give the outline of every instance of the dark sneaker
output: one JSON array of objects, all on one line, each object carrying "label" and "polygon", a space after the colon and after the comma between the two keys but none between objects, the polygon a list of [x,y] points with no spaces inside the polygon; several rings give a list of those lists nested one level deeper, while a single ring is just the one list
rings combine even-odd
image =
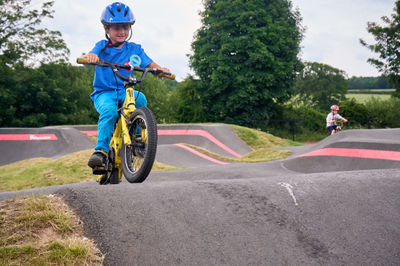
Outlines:
[{"label": "dark sneaker", "polygon": [[89,159],[88,164],[89,167],[93,168],[101,166],[104,166],[106,163],[107,153],[104,151],[98,150],[93,153]]}]

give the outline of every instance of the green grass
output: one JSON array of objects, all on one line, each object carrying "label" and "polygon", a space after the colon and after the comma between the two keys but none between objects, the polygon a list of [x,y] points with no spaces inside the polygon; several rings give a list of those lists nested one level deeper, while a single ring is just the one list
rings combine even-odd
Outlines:
[{"label": "green grass", "polygon": [[89,157],[92,151],[87,150],[70,154],[55,160],[46,158],[37,158],[21,161],[0,167],[0,191],[13,191],[48,186],[60,185],[94,180],[91,171],[86,164]]},{"label": "green grass", "polygon": [[301,144],[290,141],[276,137],[270,134],[257,130],[239,126],[234,125],[230,125],[239,138],[240,138],[248,145],[253,149],[253,151],[237,159],[213,153],[205,149],[192,145],[187,145],[197,150],[202,153],[220,160],[226,161],[237,162],[249,162],[251,163],[260,162],[283,159],[290,155],[290,151],[284,150],[272,149],[278,147],[282,147],[296,145],[301,145]]},{"label": "green grass", "polygon": [[255,150],[262,148],[280,147],[287,146],[291,146],[292,143],[287,140],[276,137],[270,134],[266,133],[262,131],[244,127],[235,125],[230,125],[240,139],[241,139],[248,145]]},{"label": "green grass", "polygon": [[188,144],[184,144],[202,153],[219,160],[231,162],[245,162],[252,163],[269,161],[283,159],[290,155],[290,151],[284,150],[278,150],[270,148],[264,148],[255,150],[237,159],[229,157],[214,153],[200,147]]},{"label": "green grass", "polygon": [[52,195],[37,195],[0,202],[0,265],[101,265],[104,257],[96,247],[93,242],[84,237],[82,224],[79,219],[60,198]]},{"label": "green grass", "polygon": [[[55,160],[47,158],[35,158],[14,163],[3,166],[0,167],[0,192],[5,191],[14,191],[41,187],[68,184],[88,181],[96,179],[91,170],[87,165],[88,158],[89,158],[93,151],[91,149],[70,154]],[[155,162],[152,171],[179,169],[178,168]]]},{"label": "green grass", "polygon": [[352,89],[347,91],[350,93],[353,93],[351,92],[357,93],[374,94],[372,93],[383,94],[389,94],[396,91],[395,89]]},{"label": "green grass", "polygon": [[346,93],[346,98],[351,99],[351,98],[355,98],[357,102],[361,103],[365,103],[373,97],[383,100],[387,100],[392,96],[389,94],[356,94],[348,93],[347,95]]}]

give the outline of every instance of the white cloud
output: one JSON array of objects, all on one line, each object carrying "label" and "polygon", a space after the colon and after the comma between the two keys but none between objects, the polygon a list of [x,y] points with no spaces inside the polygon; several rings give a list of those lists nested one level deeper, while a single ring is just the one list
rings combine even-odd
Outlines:
[{"label": "white cloud", "polygon": [[350,1],[344,0],[293,0],[294,6],[299,8],[303,18],[303,25],[307,27],[304,39],[302,45],[303,46],[302,59],[309,61],[315,61],[331,65],[335,67],[346,71],[349,76],[375,76],[380,74],[374,67],[367,63],[367,59],[376,56],[358,42],[361,37],[368,42],[373,43],[373,36],[366,31],[368,21],[381,23],[381,16],[392,14],[395,0],[354,0]]},{"label": "white cloud", "polygon": [[[367,21],[381,22],[380,17],[392,14],[395,0],[293,0],[293,7],[299,7],[303,20],[303,25],[307,27],[305,38],[302,43],[303,49],[301,57],[305,60],[325,63],[346,71],[349,76],[355,75],[360,76],[378,75],[376,69],[367,63],[367,59],[374,55],[367,49],[359,44],[360,37],[372,43],[373,37],[366,31]],[[152,59],[161,65],[170,68],[172,72],[176,73],[179,81],[184,78],[193,71],[189,70],[187,54],[191,52],[190,46],[195,32],[201,25],[198,13],[202,8],[201,0],[172,0],[168,1],[156,0],[149,1],[143,0],[123,2],[131,7],[136,18],[136,22],[133,28],[133,36],[131,40],[141,44]],[[88,52],[96,42],[104,38],[104,33],[100,20],[101,13],[105,6],[113,2],[109,0],[61,0],[54,3],[55,14],[54,19],[46,21],[46,26],[61,32],[71,52],[71,62],[74,63],[75,59],[84,52]]]}]

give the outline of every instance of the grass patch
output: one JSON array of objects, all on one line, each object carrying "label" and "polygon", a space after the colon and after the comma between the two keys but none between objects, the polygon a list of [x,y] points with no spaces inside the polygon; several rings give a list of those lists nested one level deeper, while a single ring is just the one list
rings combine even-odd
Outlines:
[{"label": "grass patch", "polygon": [[247,162],[252,163],[269,161],[282,159],[288,157],[292,152],[285,150],[278,150],[271,148],[260,148],[253,151],[245,155],[240,158],[233,158],[214,153],[200,147],[188,144],[183,144],[190,147],[202,153],[219,160],[231,162]]},{"label": "grass patch", "polygon": [[320,141],[330,135],[329,134],[329,133],[327,129],[326,128],[326,133],[322,132],[311,132],[305,133],[307,132],[296,134],[296,141],[299,143],[304,143],[315,142]]},{"label": "grass patch", "polygon": [[386,100],[390,99],[391,95],[389,94],[364,94],[348,93],[347,95],[346,93],[346,98],[350,99],[352,98],[356,99],[357,102],[361,103],[365,103],[373,98],[376,98],[382,100]]},{"label": "grass patch", "polygon": [[352,93],[356,94],[360,93],[365,94],[391,94],[391,93],[396,91],[396,89],[348,89],[348,93]]},{"label": "grass patch", "polygon": [[[67,155],[55,160],[47,158],[37,158],[21,161],[3,166],[0,167],[0,191],[14,191],[42,187],[84,182],[96,179],[91,170],[87,165],[88,159],[93,152],[93,150],[84,150]],[[153,171],[164,170],[172,170],[177,168],[156,162],[153,167]]]},{"label": "grass patch", "polygon": [[291,152],[286,150],[278,150],[273,148],[277,147],[281,147],[297,145],[302,145],[302,144],[295,142],[279,138],[272,135],[259,130],[252,129],[235,125],[230,125],[231,127],[238,136],[242,140],[254,150],[240,158],[233,158],[214,153],[194,145],[184,144],[197,150],[202,153],[217,159],[225,161],[238,162],[249,162],[251,163],[260,162],[283,159],[289,156]]},{"label": "grass patch", "polygon": [[0,202],[0,265],[102,265],[104,257],[96,247],[92,241],[82,236],[83,232],[82,223],[79,219],[68,207],[61,198],[51,195],[37,195]]},{"label": "grass patch", "polygon": [[0,183],[1,191],[13,191],[25,189],[74,183],[88,181],[94,179],[91,170],[87,165],[87,161],[92,152],[91,150],[86,150],[67,155],[55,160],[46,158],[36,158],[17,162],[0,167]]},{"label": "grass patch", "polygon": [[287,140],[276,137],[268,133],[262,131],[249,128],[235,125],[230,125],[239,138],[241,139],[248,145],[255,150],[262,148],[280,147],[289,146],[293,145],[294,143]]},{"label": "grass patch", "polygon": [[155,161],[153,165],[152,171],[166,171],[171,170],[184,169],[184,167],[178,167],[172,166]]}]

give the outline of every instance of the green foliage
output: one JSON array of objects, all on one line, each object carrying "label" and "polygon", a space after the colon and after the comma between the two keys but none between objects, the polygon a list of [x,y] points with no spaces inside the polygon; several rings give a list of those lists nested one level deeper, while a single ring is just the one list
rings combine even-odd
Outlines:
[{"label": "green foliage", "polygon": [[377,98],[371,98],[365,105],[368,111],[367,114],[368,120],[369,118],[370,127],[375,128],[396,128],[400,127],[400,119],[399,121],[400,113],[400,98],[393,97],[387,100],[381,100]]},{"label": "green foliage", "polygon": [[299,99],[308,106],[310,106],[318,110],[329,110],[329,108],[332,104],[336,104],[342,100],[344,100],[347,92],[347,82],[345,78],[345,72],[325,64],[314,62],[306,62],[302,74],[301,72],[296,81],[295,94],[299,96]]},{"label": "green foliage", "polygon": [[268,131],[274,135],[289,139],[295,138],[295,140],[311,140],[320,139],[327,135],[326,126],[326,119],[327,113],[319,111],[307,106],[302,105],[298,106],[294,106],[289,104],[279,105],[279,114],[273,118],[264,130]]},{"label": "green foliage", "polygon": [[202,100],[202,104],[206,110],[205,114],[207,120],[232,122],[247,125],[254,121],[267,121],[276,107],[277,103],[282,102],[289,98],[296,73],[300,68],[301,64],[297,56],[300,49],[300,42],[302,38],[302,31],[300,27],[301,18],[298,12],[292,10],[291,1],[283,0],[260,1],[256,0],[243,1],[235,0],[207,0],[203,2],[206,9],[201,13],[202,21],[202,26],[197,32],[192,44],[193,54],[190,58],[190,63],[201,80],[201,88],[198,92]]},{"label": "green foliage", "polygon": [[0,57],[3,63],[10,65],[21,61],[33,63],[40,62],[51,62],[67,60],[69,51],[59,31],[55,31],[40,28],[39,26],[43,18],[52,18],[54,12],[52,8],[54,1],[43,2],[41,9],[37,9],[31,4],[31,0],[2,0],[0,3]]},{"label": "green foliage", "polygon": [[325,127],[326,114],[318,111],[312,108],[303,106],[304,107],[300,107],[294,108],[289,106],[284,109],[283,115],[284,120],[291,120],[298,126],[304,130],[315,131],[319,131]]},{"label": "green foliage", "polygon": [[380,77],[356,77],[354,76],[347,80],[348,82],[348,90],[375,90],[380,89],[380,90],[393,88],[392,84],[388,84],[386,78],[382,76]]},{"label": "green foliage", "polygon": [[29,68],[20,63],[14,66],[14,68],[0,67],[0,92],[2,96],[0,102],[0,126],[14,126],[18,127],[27,126],[34,127],[38,126],[68,124],[81,124],[94,123],[97,119],[97,114],[89,97],[91,90],[92,78],[93,72],[81,71],[82,68],[72,66],[68,64],[43,64],[38,68]]},{"label": "green foliage", "polygon": [[148,106],[152,111],[156,117],[158,123],[161,123],[169,121],[173,115],[174,110],[171,107],[169,103],[170,96],[172,92],[177,85],[177,82],[165,79],[160,79],[151,75],[147,75],[145,81],[136,88],[140,91],[145,94],[147,101]]},{"label": "green foliage", "polygon": [[344,101],[340,103],[340,114],[349,119],[348,127],[356,128],[395,128],[400,127],[400,121],[398,118],[400,115],[400,99],[393,97],[387,99],[383,99],[372,97],[364,103],[359,103],[353,98],[349,100]]},{"label": "green foliage", "polygon": [[367,127],[369,122],[368,114],[368,110],[366,106],[363,104],[359,102],[354,98],[351,98],[340,103],[340,112],[342,116],[348,119],[349,119],[349,125],[350,125],[357,128],[362,126],[363,127]]},{"label": "green foliage", "polygon": [[163,78],[162,80],[165,85],[166,85],[168,92],[172,92],[179,84],[179,82],[175,80],[172,80]]},{"label": "green foliage", "polygon": [[[73,67],[63,64],[58,65],[54,64],[39,64],[46,62],[64,62],[67,58],[69,51],[59,32],[40,28],[41,21],[45,18],[51,18],[54,12],[52,8],[54,1],[43,2],[41,8],[37,9],[31,0],[2,0],[0,4],[0,126],[38,126],[50,124],[57,124],[92,121],[89,117],[92,111],[87,108],[88,103],[82,94],[87,92],[84,88],[89,88],[87,76],[83,76]],[[37,68],[29,68],[28,65],[41,66]]]},{"label": "green foliage", "polygon": [[368,62],[375,66],[381,73],[387,77],[389,83],[393,84],[396,90],[395,96],[400,96],[400,52],[399,54],[400,46],[400,0],[396,0],[393,14],[389,17],[383,15],[382,19],[386,26],[381,26],[374,22],[368,22],[367,31],[374,36],[376,43],[374,44],[367,44],[364,40],[360,39],[361,44],[375,53],[379,53],[379,59],[373,58],[368,59]]},{"label": "green foliage", "polygon": [[201,90],[201,82],[195,79],[191,76],[189,76],[177,86],[171,98],[171,102],[170,108],[175,110],[173,118],[176,121],[187,123],[190,122],[200,122],[204,121],[205,116],[201,98],[198,91]]}]

